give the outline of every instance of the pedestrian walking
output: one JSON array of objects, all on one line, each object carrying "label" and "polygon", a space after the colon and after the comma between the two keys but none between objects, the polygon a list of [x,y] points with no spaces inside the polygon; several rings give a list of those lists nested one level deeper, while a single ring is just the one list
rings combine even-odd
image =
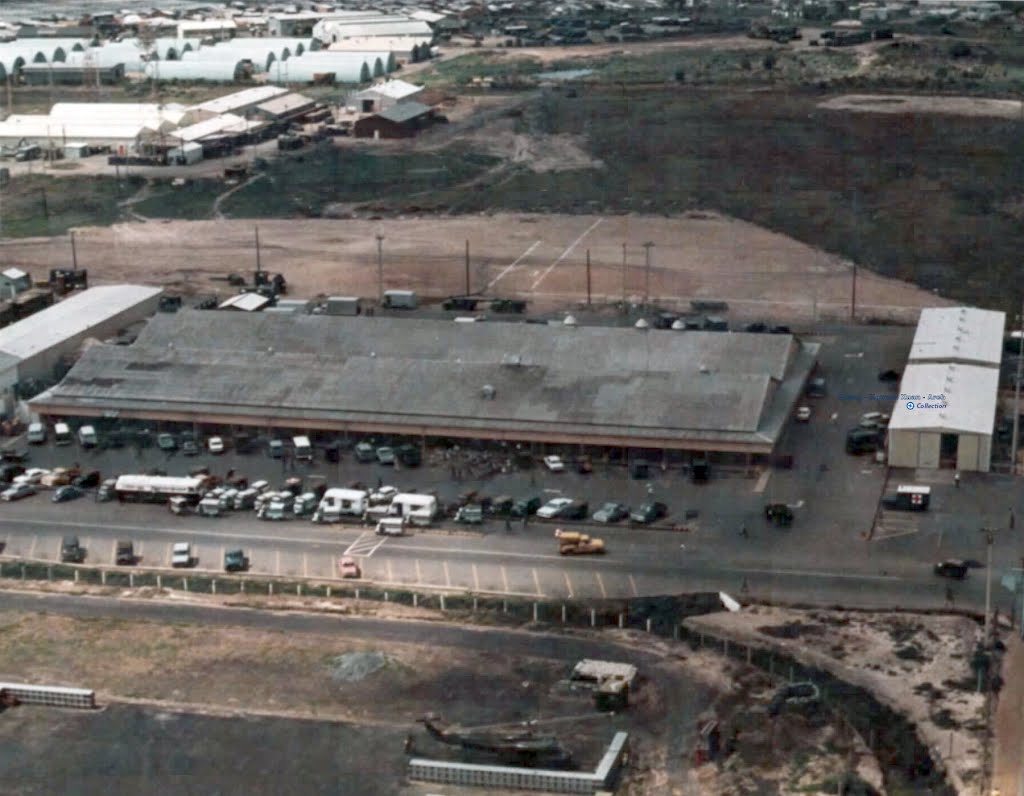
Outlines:
[{"label": "pedestrian walking", "polygon": [[749,538],[749,535],[747,527],[745,523],[742,523],[740,531],[740,535],[745,538]]},{"label": "pedestrian walking", "polygon": [[954,483],[956,488],[959,488],[960,484],[960,475],[959,471],[956,471],[954,475]]}]

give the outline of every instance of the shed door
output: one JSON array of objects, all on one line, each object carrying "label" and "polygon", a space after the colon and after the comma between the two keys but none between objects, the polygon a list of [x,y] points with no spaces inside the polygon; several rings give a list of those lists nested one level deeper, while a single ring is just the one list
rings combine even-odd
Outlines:
[{"label": "shed door", "polygon": [[929,432],[921,432],[918,436],[918,459],[917,466],[923,468],[939,469],[940,464],[940,458],[941,436],[939,433]]}]

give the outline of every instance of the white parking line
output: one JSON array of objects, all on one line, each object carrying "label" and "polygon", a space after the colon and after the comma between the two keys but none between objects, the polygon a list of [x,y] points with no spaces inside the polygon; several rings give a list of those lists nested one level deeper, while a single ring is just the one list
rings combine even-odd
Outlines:
[{"label": "white parking line", "polygon": [[761,475],[755,485],[753,490],[755,494],[760,494],[764,492],[770,479],[772,471],[770,469],[766,469]]},{"label": "white parking line", "polygon": [[415,565],[416,577],[416,583],[423,583],[421,572],[420,563],[419,558],[414,560]]},{"label": "white parking line", "polygon": [[568,596],[571,600],[574,596],[574,592],[570,578],[567,572],[563,572],[568,592]]},{"label": "white parking line", "polygon": [[445,574],[446,587],[451,588],[451,581],[447,559],[441,563],[443,563],[444,576]]},{"label": "white parking line", "polygon": [[303,577],[308,577],[308,555],[305,553],[303,553]]},{"label": "white parking line", "polygon": [[532,573],[537,595],[540,596],[544,596],[540,586],[538,574],[536,568],[531,568]]},{"label": "white parking line", "polygon": [[505,593],[509,592],[509,586],[506,568],[502,564],[501,571],[504,589]]},{"label": "white parking line", "polygon": [[38,535],[33,535],[32,541],[29,553],[28,558],[34,558],[35,549],[37,544],[38,539]]},{"label": "white parking line", "polygon": [[344,551],[343,555],[356,556],[367,558],[371,557],[386,541],[386,537],[378,537],[371,532],[363,532],[357,539],[350,544],[348,548]]},{"label": "white parking line", "polygon": [[280,576],[280,569],[281,571],[280,562],[280,549],[275,552],[275,574]]},{"label": "white parking line", "polygon": [[392,563],[391,559],[387,559],[387,566],[388,582],[394,582],[394,578],[392,568]]},{"label": "white parking line", "polygon": [[580,242],[605,219],[599,218],[593,224],[565,249],[561,255],[537,278],[531,286],[529,290],[534,291],[539,285],[558,264],[573,251]]},{"label": "white parking line", "polygon": [[500,280],[508,273],[516,268],[520,262],[530,254],[542,241],[538,239],[511,264],[507,266],[493,279],[487,284],[485,290],[489,289]]},{"label": "white parking line", "polygon": [[607,592],[601,576],[599,572],[593,572],[596,578],[603,598],[607,598]]},{"label": "white parking line", "polygon": [[636,583],[632,574],[629,575],[629,580],[634,597],[639,597],[638,589]]},{"label": "white parking line", "polygon": [[472,569],[475,591],[480,591],[480,587],[478,573],[476,563],[472,564]]}]

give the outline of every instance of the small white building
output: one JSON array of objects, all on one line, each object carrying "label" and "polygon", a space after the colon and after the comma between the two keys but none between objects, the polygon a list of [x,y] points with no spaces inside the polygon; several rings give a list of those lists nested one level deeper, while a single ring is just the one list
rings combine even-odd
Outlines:
[{"label": "small white building", "polygon": [[406,101],[417,100],[422,94],[424,87],[415,85],[400,79],[395,79],[375,84],[350,96],[347,104],[358,108],[365,113],[373,113],[385,110],[395,105]]},{"label": "small white building", "polygon": [[24,271],[15,267],[10,267],[0,272],[0,297],[8,299],[31,288],[32,284],[31,277]]},{"label": "small white building", "polygon": [[888,429],[888,464],[893,467],[938,469],[944,467],[964,471],[990,471],[1005,321],[1005,313],[964,307],[926,309],[922,311]]}]

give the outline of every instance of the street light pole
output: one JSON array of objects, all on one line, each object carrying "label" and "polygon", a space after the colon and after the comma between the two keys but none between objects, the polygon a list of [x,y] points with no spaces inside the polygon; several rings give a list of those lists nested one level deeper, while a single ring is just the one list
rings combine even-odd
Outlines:
[{"label": "street light pole", "polygon": [[1019,341],[1018,359],[1016,372],[1014,414],[1013,421],[1013,434],[1011,446],[1011,476],[1016,474],[1017,455],[1020,411],[1020,388],[1022,376],[1022,367],[1024,367],[1024,300],[1022,300],[1022,310],[1019,318],[1020,322],[1018,331]]},{"label": "street light pole", "polygon": [[384,296],[383,287],[383,272],[382,249],[382,243],[384,239],[383,235],[377,233],[376,238],[378,246],[378,300],[380,305],[383,305]]},{"label": "street light pole", "polygon": [[651,267],[650,258],[650,249],[654,246],[653,242],[648,241],[643,244],[645,251],[645,278],[644,301],[645,310],[649,305],[650,270]]}]

